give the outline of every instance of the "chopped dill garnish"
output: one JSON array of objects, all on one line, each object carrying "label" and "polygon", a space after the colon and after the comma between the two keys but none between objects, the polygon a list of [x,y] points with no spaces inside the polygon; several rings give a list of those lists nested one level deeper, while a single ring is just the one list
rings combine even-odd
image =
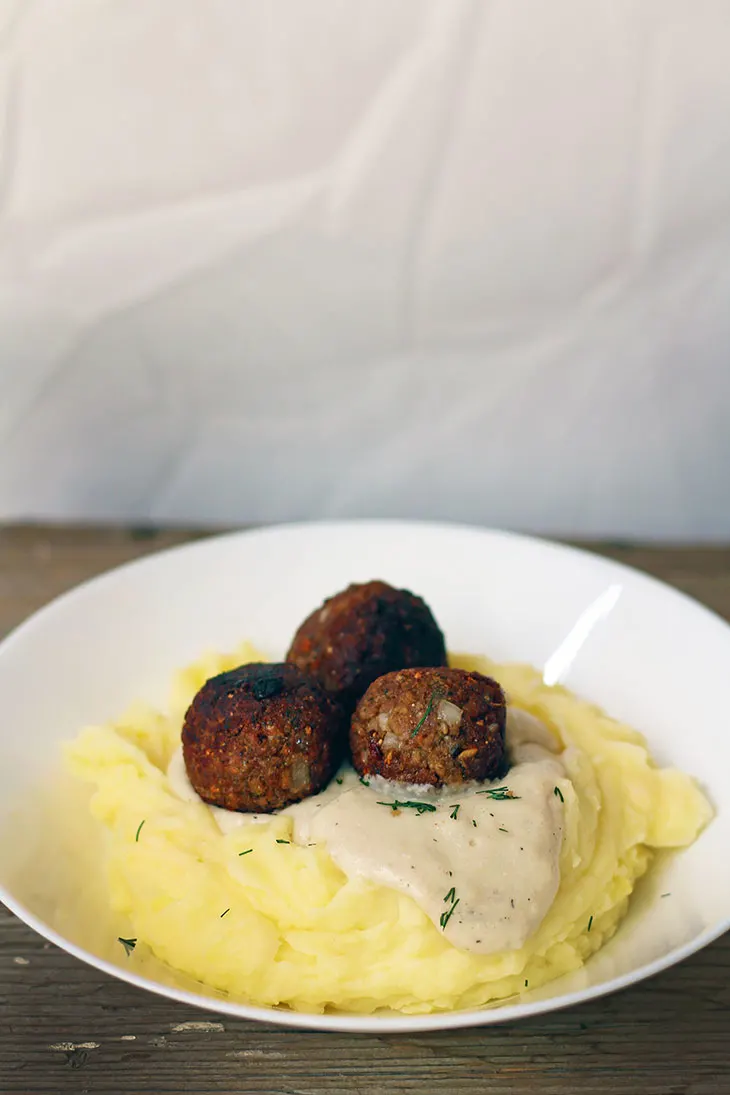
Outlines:
[{"label": "chopped dill garnish", "polygon": [[506,833],[508,833],[508,830],[505,828],[500,826],[498,830],[498,831]]},{"label": "chopped dill garnish", "polygon": [[660,894],[661,898],[665,898],[666,897],[671,896],[671,892]]},{"label": "chopped dill garnish", "polygon": [[554,795],[560,798],[561,803],[564,803],[564,797],[559,787],[555,785],[554,790]]},{"label": "chopped dill garnish", "polygon": [[277,844],[288,844],[292,843],[289,841],[290,840],[277,838],[276,841]]},{"label": "chopped dill garnish", "polygon": [[254,849],[250,848],[238,853],[239,857],[244,856],[251,853]]},{"label": "chopped dill garnish", "polygon": [[339,777],[338,776],[335,780],[335,781],[338,785],[342,785],[343,783],[343,779]]},{"label": "chopped dill garnish", "polygon": [[496,788],[491,788],[475,793],[485,795],[489,798],[496,801],[501,801],[520,798],[520,796],[515,795],[508,787],[503,786]]},{"label": "chopped dill garnish", "polygon": [[450,907],[441,914],[439,921],[442,930],[445,930],[449,920],[458,904],[460,903],[460,899],[456,895],[456,889],[452,886],[443,899],[444,903],[451,903]]},{"label": "chopped dill garnish", "polygon": [[428,704],[423,715],[410,735],[412,738],[416,736],[428,718],[433,708],[436,697],[441,695],[438,689],[434,689],[431,694]]},{"label": "chopped dill garnish", "polygon": [[589,919],[587,930],[590,933],[591,929],[593,921],[593,915],[591,915]]},{"label": "chopped dill garnish", "polygon": [[377,804],[389,807],[395,812],[401,809],[406,808],[415,809],[419,816],[426,812],[436,812],[436,806],[426,803],[415,801],[402,801],[396,800],[392,802],[380,801]]},{"label": "chopped dill garnish", "polygon": [[137,938],[126,939],[118,936],[118,941],[121,943],[125,950],[127,956],[129,956],[134,950],[137,943]]},{"label": "chopped dill garnish", "polygon": [[478,827],[476,819],[472,819],[473,828],[474,827]]},{"label": "chopped dill garnish", "polygon": [[222,918],[230,911],[230,907],[220,914],[220,918]]},{"label": "chopped dill garnish", "polygon": [[367,780],[362,776],[360,776],[359,780],[361,784],[362,784],[367,787],[370,786],[370,782]]},{"label": "chopped dill garnish", "polygon": [[457,819],[460,808],[460,804],[458,804],[451,807],[452,811],[450,815],[450,819]]},{"label": "chopped dill garnish", "polygon": [[456,899],[448,910],[441,914],[440,923],[442,930],[445,930],[448,923],[456,908],[460,902],[459,898]]},{"label": "chopped dill garnish", "polygon": [[529,981],[526,979],[524,982],[524,987],[527,988],[529,984]]},{"label": "chopped dill garnish", "polygon": [[140,823],[137,829],[135,837],[135,842],[138,842],[140,833],[143,826],[144,826],[145,822],[146,819],[143,819]]}]

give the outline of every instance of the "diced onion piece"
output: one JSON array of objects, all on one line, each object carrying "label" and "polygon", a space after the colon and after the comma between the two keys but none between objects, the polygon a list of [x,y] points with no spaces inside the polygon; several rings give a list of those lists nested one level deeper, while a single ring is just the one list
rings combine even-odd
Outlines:
[{"label": "diced onion piece", "polygon": [[401,739],[395,734],[389,731],[385,735],[382,742],[382,749],[386,752],[393,750],[397,750],[401,748]]},{"label": "diced onion piece", "polygon": [[310,767],[307,761],[298,758],[293,761],[291,768],[291,786],[292,790],[296,791],[300,790],[306,786],[310,779]]},{"label": "diced onion piece", "polygon": [[439,702],[437,710],[437,715],[439,719],[445,722],[451,727],[458,727],[461,721],[463,713],[462,709],[453,703],[444,699]]}]

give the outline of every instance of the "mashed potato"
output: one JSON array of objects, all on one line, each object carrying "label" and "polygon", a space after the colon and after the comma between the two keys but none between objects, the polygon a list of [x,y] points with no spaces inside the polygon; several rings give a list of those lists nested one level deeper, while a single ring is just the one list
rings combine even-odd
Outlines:
[{"label": "mashed potato", "polygon": [[708,802],[688,775],[654,767],[642,736],[561,688],[545,686],[535,669],[518,665],[497,665],[481,657],[455,656],[451,664],[488,673],[501,682],[511,702],[541,719],[565,748],[564,824],[559,893],[541,925],[521,949],[485,956],[455,949],[408,895],[359,879],[347,879],[323,848],[276,842],[292,838],[292,819],[283,815],[223,835],[202,803],[180,801],[167,782],[166,767],[178,743],[183,712],[206,678],[246,661],[262,659],[248,646],[229,656],[210,656],[178,675],[169,716],[139,705],[114,724],[86,729],[66,750],[72,774],[94,785],[91,812],[107,832],[105,861],[111,907],[128,921],[138,942],[129,962],[142,963],[146,952],[195,979],[247,1002],[319,1013],[328,1008],[361,1013],[388,1008],[410,1013],[477,1007],[541,985],[582,965],[618,928],[636,880],[647,870],[654,849],[689,845],[712,815]]}]

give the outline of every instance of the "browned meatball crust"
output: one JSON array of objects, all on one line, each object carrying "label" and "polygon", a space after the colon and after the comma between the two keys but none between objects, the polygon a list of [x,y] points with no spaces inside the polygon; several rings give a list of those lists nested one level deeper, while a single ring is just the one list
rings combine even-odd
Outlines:
[{"label": "browned meatball crust", "polygon": [[300,625],[286,658],[317,678],[325,689],[339,702],[347,716],[351,714],[357,702],[372,682],[385,673],[409,667],[446,665],[446,649],[443,635],[430,610],[422,599],[408,591],[395,589],[383,581],[373,581],[363,584],[356,584],[328,599]]},{"label": "browned meatball crust", "polygon": [[197,693],[185,715],[182,733],[183,754],[188,777],[197,794],[208,803],[235,811],[268,812],[282,808],[324,788],[340,758],[344,729],[341,712],[316,682],[292,664],[253,664],[245,665],[210,678]]},{"label": "browned meatball crust", "polygon": [[407,783],[440,786],[499,778],[506,773],[505,729],[506,705],[504,693],[496,681],[479,673],[452,668],[426,669],[417,668],[390,673],[373,682],[359,703],[351,722],[350,741],[354,767],[362,776],[379,775],[387,779]]}]

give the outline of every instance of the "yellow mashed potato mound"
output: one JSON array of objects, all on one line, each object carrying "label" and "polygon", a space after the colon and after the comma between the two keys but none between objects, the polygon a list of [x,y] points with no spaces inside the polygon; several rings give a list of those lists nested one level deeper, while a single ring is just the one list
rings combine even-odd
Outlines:
[{"label": "yellow mashed potato mound", "polygon": [[169,715],[139,705],[114,724],[86,729],[66,750],[71,773],[95,786],[90,811],[106,830],[105,861],[111,907],[130,924],[138,945],[129,962],[142,962],[145,950],[175,969],[238,1000],[311,1012],[330,1009],[367,1014],[385,1008],[411,1013],[479,1007],[540,985],[579,967],[616,932],[637,879],[648,869],[653,849],[688,846],[711,817],[711,807],[692,779],[676,770],[655,768],[641,735],[560,687],[547,687],[533,667],[497,664],[483,657],[453,656],[451,664],[493,675],[504,687],[511,702],[543,720],[563,746],[568,779],[561,782],[565,813],[559,893],[540,927],[521,949],[485,956],[455,949],[408,895],[363,880],[347,879],[322,848],[279,843],[292,837],[292,819],[282,816],[223,835],[202,803],[182,802],[170,789],[165,770],[179,742],[183,713],[195,693],[208,677],[261,656],[248,644],[229,655],[210,655],[177,676]]}]

